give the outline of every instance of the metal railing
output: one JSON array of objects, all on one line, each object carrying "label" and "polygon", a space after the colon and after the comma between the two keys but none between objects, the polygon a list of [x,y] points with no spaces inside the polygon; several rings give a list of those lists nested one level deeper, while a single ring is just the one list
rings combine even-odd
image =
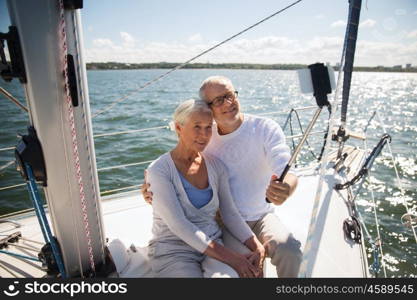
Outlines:
[{"label": "metal railing", "polygon": [[[133,130],[113,132],[109,133],[98,134],[93,136],[95,138],[99,138],[103,137],[120,135],[125,134],[129,134],[150,131],[155,130],[168,129],[171,127],[168,125],[162,125],[158,126]],[[316,108],[316,106],[308,106],[306,107],[300,107],[291,109],[289,113],[283,112],[269,112],[256,114],[259,116],[276,115],[288,115],[284,125],[284,131],[290,117],[290,114],[294,111],[298,111],[311,110]],[[101,172],[116,169],[124,168],[134,166],[150,164],[154,160],[147,160],[149,161],[144,161],[132,163],[118,165],[100,168],[97,169],[98,172]],[[99,194],[103,195],[108,194],[119,191],[131,189],[140,187],[140,183],[139,185],[128,186],[110,190],[104,191]],[[10,186],[0,187],[0,191],[8,190],[22,187],[26,186],[26,182],[21,184],[11,185]],[[288,139],[297,139],[302,137],[302,134],[297,134],[285,137]],[[0,148],[0,152],[3,151],[14,150],[16,147],[8,147],[4,148]],[[310,134],[311,135],[317,135],[322,134],[326,131],[317,131]],[[2,167],[9,167],[15,161],[11,161]],[[0,171],[2,170],[0,167]]]}]

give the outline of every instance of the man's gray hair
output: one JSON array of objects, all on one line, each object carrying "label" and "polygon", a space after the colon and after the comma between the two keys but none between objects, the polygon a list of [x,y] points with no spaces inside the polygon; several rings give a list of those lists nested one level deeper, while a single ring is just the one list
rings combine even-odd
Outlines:
[{"label": "man's gray hair", "polygon": [[207,103],[201,100],[190,99],[180,103],[180,104],[176,109],[173,115],[173,120],[175,123],[179,123],[180,125],[184,125],[191,114],[195,112],[204,112],[209,114],[212,115],[212,112],[210,108],[207,104]]},{"label": "man's gray hair", "polygon": [[205,97],[205,89],[209,86],[216,84],[220,84],[233,86],[233,85],[230,79],[224,76],[210,76],[202,82],[199,92],[199,95],[201,99],[206,101],[207,100]]}]

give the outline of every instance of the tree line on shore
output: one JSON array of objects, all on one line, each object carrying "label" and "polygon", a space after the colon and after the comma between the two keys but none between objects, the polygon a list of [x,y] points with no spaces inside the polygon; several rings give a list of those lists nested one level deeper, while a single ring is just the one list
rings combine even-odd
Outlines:
[{"label": "tree line on shore", "polygon": [[[259,64],[237,63],[192,63],[184,66],[183,69],[238,69],[261,70],[295,70],[305,68],[307,68],[307,65],[301,64]],[[181,64],[179,63],[162,62],[154,63],[131,63],[109,62],[94,62],[90,63],[87,63],[87,70],[113,70],[118,69],[122,70],[139,69],[172,69]],[[402,68],[401,66],[387,67],[383,66],[371,67],[362,67],[354,67],[354,71],[385,72],[417,72],[417,67]],[[340,68],[337,66],[331,66],[337,71]]]}]

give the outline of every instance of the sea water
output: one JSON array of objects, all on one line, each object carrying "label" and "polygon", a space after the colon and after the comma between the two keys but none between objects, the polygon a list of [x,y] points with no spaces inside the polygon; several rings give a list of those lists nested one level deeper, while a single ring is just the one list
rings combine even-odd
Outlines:
[{"label": "sea water", "polygon": [[[375,208],[378,218],[387,276],[404,277],[417,276],[417,245],[412,232],[401,224],[401,216],[405,213],[404,200],[410,209],[417,209],[417,117],[417,74],[407,73],[368,73],[354,72],[347,121],[349,129],[362,132],[376,109],[383,120],[374,117],[367,129],[368,146],[371,150],[383,134],[382,124],[392,137],[391,146],[405,193],[401,194],[387,146],[376,160],[369,179],[365,184],[363,191],[356,200],[361,214],[372,238],[376,239]],[[87,71],[91,109],[94,114],[125,95],[131,95],[110,110],[93,118],[93,135],[163,126],[169,125],[174,109],[181,101],[197,97],[200,84],[207,77],[213,75],[224,75],[231,78],[238,92],[242,110],[247,113],[260,115],[265,114],[283,126],[291,108],[315,105],[313,96],[300,94],[296,71],[250,70],[179,70],[160,81],[138,92],[142,85],[167,71],[165,70],[127,70]],[[116,189],[140,185],[143,181],[143,172],[149,163],[114,169],[100,170],[109,167],[153,160],[163,153],[170,150],[176,142],[175,134],[167,129],[153,129],[147,131],[95,138],[96,157],[99,174],[100,190],[105,195]],[[3,187],[24,183],[13,165],[5,167],[14,157],[12,150],[0,151],[0,215],[32,207],[25,185],[1,191]],[[27,134],[28,115],[0,94],[0,148],[15,146],[18,140],[17,133]],[[317,158],[323,143],[323,133],[309,137],[297,165],[305,165]],[[0,80],[0,85],[25,104],[24,91],[17,80],[9,83]],[[300,130],[297,116],[293,115],[285,130],[287,136],[299,134]],[[324,111],[312,131],[317,132],[325,130],[328,113]],[[305,129],[313,113],[312,110],[299,112],[301,126]],[[290,146],[296,145],[297,140],[286,139]],[[372,253],[368,251],[369,263],[373,262]],[[373,192],[375,204],[372,199]]]}]

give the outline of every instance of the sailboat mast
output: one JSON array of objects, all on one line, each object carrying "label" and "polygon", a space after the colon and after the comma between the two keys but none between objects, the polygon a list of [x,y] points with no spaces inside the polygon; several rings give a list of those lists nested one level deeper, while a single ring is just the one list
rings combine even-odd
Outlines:
[{"label": "sailboat mast", "polygon": [[348,22],[346,36],[345,60],[344,69],[343,88],[342,97],[341,120],[342,127],[345,128],[346,124],[347,111],[350,91],[353,68],[355,54],[358,29],[360,17],[361,4],[361,0],[350,0],[349,6],[350,5]]},{"label": "sailboat mast", "polygon": [[8,7],[12,25],[16,27],[19,35],[27,81],[24,85],[29,110],[30,122],[36,130],[40,142],[42,146],[48,180],[44,189],[54,233],[60,245],[66,273],[70,276],[87,276],[103,263],[105,258],[103,226],[99,195],[99,187],[92,130],[86,73],[83,55],[82,34],[79,9],[73,5],[81,1],[65,1],[66,7],[62,1],[50,0],[41,1],[9,0]]},{"label": "sailboat mast", "polygon": [[359,23],[362,0],[349,0],[349,12],[348,21],[346,29],[343,56],[344,54],[343,65],[343,81],[342,101],[341,114],[341,122],[336,138],[339,143],[339,148],[337,157],[341,159],[344,143],[348,137],[346,133],[346,122],[352,76],[356,45]]}]

